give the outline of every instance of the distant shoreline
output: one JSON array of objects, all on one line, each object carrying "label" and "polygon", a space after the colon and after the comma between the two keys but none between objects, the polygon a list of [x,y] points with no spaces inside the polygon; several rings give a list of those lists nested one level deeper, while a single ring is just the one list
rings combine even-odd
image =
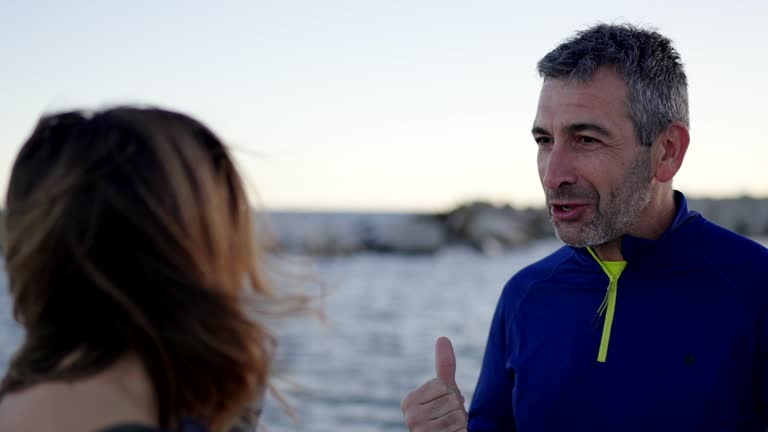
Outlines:
[{"label": "distant shoreline", "polygon": [[[254,219],[260,228],[256,232],[264,233],[263,246],[272,251],[289,251],[320,255],[336,255],[367,251],[387,252],[409,254],[430,254],[450,245],[465,244],[485,254],[495,254],[507,249],[523,247],[536,239],[553,237],[553,231],[544,207],[516,207],[511,204],[500,204],[478,201],[458,206],[446,212],[433,212],[325,210],[284,210],[254,209]],[[768,248],[768,198],[740,197],[730,198],[689,198],[688,209],[697,211],[712,222],[757,241]],[[4,248],[4,211],[0,209],[0,253]]]}]

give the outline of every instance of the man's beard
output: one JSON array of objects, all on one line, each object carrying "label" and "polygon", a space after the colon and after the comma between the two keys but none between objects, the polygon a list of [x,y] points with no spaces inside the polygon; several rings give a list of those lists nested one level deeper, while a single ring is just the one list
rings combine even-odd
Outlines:
[{"label": "man's beard", "polygon": [[[618,238],[628,233],[638,221],[640,216],[651,202],[650,150],[643,148],[621,182],[611,190],[603,206],[603,199],[596,190],[592,189],[585,190],[567,185],[556,190],[547,192],[547,209],[550,220],[553,224],[557,237],[566,244],[576,247],[597,246]],[[549,203],[553,199],[564,200],[573,199],[588,200],[594,207],[594,213],[592,219],[581,226],[575,232],[566,224],[562,229],[557,226],[552,217],[552,209]]]}]

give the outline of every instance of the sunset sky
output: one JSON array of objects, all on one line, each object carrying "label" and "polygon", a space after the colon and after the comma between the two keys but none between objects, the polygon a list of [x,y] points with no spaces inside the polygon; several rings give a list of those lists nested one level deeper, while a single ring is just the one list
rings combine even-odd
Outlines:
[{"label": "sunset sky", "polygon": [[443,210],[469,200],[481,199],[525,205],[539,205],[543,199],[535,167],[535,147],[530,132],[541,82],[534,65],[545,54],[573,32],[600,21],[653,26],[673,40],[686,65],[689,81],[692,140],[685,163],[674,183],[690,196],[768,195],[768,96],[767,1],[538,1],[308,1],[64,1],[3,0],[0,4],[0,177],[3,196],[14,156],[41,113],[74,108],[96,108],[125,103],[157,105],[183,111],[204,121],[228,143],[263,206],[274,209],[407,210]]}]

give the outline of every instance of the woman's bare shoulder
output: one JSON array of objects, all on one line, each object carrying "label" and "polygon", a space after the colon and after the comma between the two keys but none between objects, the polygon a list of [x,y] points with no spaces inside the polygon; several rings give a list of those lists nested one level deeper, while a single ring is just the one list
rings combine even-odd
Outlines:
[{"label": "woman's bare shoulder", "polygon": [[106,371],[93,377],[67,382],[62,381],[40,383],[18,392],[6,394],[0,402],[0,431],[29,432],[47,431],[70,432],[96,431],[117,424],[155,424],[153,401],[144,398],[145,390],[127,380],[131,377]]}]

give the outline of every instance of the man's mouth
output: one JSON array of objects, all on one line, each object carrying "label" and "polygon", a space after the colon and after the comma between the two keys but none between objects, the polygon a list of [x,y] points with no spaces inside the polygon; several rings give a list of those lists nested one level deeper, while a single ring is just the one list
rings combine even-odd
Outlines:
[{"label": "man's mouth", "polygon": [[576,221],[583,214],[589,203],[573,202],[561,202],[559,203],[550,203],[551,213],[552,217],[556,220],[563,221]]},{"label": "man's mouth", "polygon": [[555,209],[561,211],[570,211],[578,208],[587,205],[587,203],[576,202],[572,202],[562,203],[564,202],[556,203],[550,203],[550,205]]}]

